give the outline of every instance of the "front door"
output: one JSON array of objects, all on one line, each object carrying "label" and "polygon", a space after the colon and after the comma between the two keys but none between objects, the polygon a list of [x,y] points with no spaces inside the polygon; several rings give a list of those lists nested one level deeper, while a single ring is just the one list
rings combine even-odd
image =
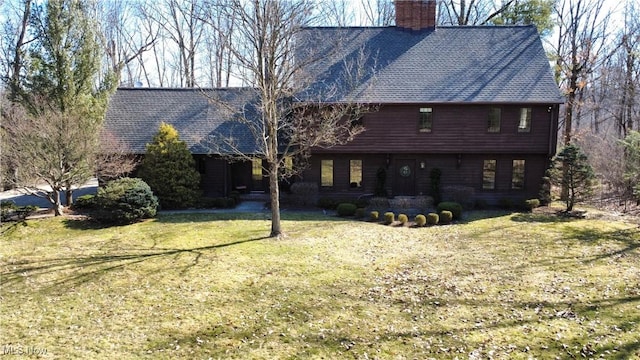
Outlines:
[{"label": "front door", "polygon": [[415,195],[415,159],[397,159],[396,164],[394,178],[394,195]]}]

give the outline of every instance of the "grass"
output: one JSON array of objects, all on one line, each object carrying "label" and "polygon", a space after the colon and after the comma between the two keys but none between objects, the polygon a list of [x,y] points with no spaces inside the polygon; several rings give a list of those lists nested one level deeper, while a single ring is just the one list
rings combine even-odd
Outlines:
[{"label": "grass", "polygon": [[417,229],[351,221],[314,214],[283,214],[287,237],[279,240],[267,238],[271,223],[261,214],[197,214],[164,216],[131,226],[96,228],[82,221],[54,218],[3,226],[0,253],[1,290],[0,341],[3,353],[23,351],[46,358],[147,358],[151,359],[262,358],[467,358],[476,359],[581,358],[640,359],[640,230],[636,224],[592,219],[569,220],[542,214],[513,214],[501,213],[472,217],[460,224]]}]

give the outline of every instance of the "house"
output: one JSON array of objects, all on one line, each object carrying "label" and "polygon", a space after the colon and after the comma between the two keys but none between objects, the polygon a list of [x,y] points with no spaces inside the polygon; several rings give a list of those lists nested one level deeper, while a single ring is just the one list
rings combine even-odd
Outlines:
[{"label": "house", "polygon": [[[317,183],[324,194],[339,197],[353,197],[374,193],[379,185],[378,173],[386,173],[385,190],[390,195],[426,195],[431,193],[431,172],[437,168],[441,174],[441,188],[452,186],[469,190],[474,199],[494,203],[504,199],[514,200],[538,197],[543,177],[556,148],[559,106],[563,102],[537,31],[534,26],[489,26],[435,27],[435,1],[397,0],[396,5],[396,27],[307,28],[300,43],[313,43],[315,51],[326,51],[326,56],[310,70],[316,81],[308,87],[307,95],[321,93],[324,86],[340,82],[338,64],[363,53],[367,54],[367,72],[348,93],[334,92],[325,102],[351,101],[378,105],[378,111],[366,114],[361,120],[366,130],[348,144],[314,151],[310,165],[301,176],[304,181]],[[206,92],[235,98],[236,111],[251,111],[241,105],[251,97],[247,89],[118,89],[110,104],[106,120],[108,130],[123,136],[135,153],[143,153],[143,144],[150,141],[161,120],[174,124],[197,158],[203,177],[203,187],[206,193],[225,193],[235,188],[257,191],[265,190],[261,176],[259,160],[231,163],[211,154],[201,142],[218,132],[224,133],[230,111],[222,112],[215,102],[207,101]],[[248,154],[256,144],[249,133],[234,128],[239,141],[245,141]],[[322,47],[337,38],[342,40],[340,49]]]}]

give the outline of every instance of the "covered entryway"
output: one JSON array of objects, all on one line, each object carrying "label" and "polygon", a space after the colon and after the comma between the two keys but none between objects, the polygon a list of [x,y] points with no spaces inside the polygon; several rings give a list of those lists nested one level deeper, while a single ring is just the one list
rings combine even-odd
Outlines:
[{"label": "covered entryway", "polygon": [[415,195],[415,185],[416,159],[397,159],[395,163],[395,171],[393,175],[394,182],[393,189],[393,195]]}]

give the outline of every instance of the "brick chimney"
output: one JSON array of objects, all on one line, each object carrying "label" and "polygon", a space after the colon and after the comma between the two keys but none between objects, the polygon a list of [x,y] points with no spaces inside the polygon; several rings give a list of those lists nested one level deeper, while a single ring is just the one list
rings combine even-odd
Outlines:
[{"label": "brick chimney", "polygon": [[395,0],[396,27],[413,30],[435,29],[436,23],[436,0]]}]

